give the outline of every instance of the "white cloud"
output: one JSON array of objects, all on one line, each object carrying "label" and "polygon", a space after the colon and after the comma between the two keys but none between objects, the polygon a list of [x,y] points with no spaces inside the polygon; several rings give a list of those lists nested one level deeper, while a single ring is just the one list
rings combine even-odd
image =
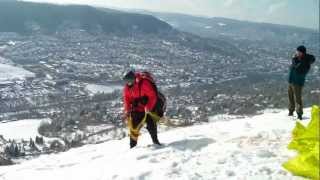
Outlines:
[{"label": "white cloud", "polygon": [[288,5],[287,1],[281,1],[270,5],[268,9],[268,14],[272,14],[283,10],[288,7]]},{"label": "white cloud", "polygon": [[238,0],[226,0],[223,4],[224,7],[231,7],[236,5],[239,4],[240,1]]}]

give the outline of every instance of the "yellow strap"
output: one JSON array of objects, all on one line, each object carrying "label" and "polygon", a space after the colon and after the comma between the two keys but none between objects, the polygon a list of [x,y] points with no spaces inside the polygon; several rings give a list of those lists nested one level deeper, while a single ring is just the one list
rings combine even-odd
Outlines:
[{"label": "yellow strap", "polygon": [[146,113],[149,115],[150,115],[150,116],[156,123],[160,121],[161,117],[157,115],[157,114],[153,112],[148,112],[150,113]]},{"label": "yellow strap", "polygon": [[140,122],[136,128],[134,128],[132,124],[132,120],[131,116],[129,117],[128,122],[128,127],[130,131],[130,137],[135,140],[137,140],[139,135],[140,135],[140,129],[142,128],[146,121],[147,117],[147,115],[150,115],[151,119],[152,119],[157,123],[160,119],[160,118],[156,113],[152,112],[147,112],[149,113],[145,113],[145,115],[141,122]]}]

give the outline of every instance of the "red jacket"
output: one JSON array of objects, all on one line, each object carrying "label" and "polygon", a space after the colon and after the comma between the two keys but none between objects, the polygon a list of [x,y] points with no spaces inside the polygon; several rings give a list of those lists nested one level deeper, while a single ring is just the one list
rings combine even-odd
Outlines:
[{"label": "red jacket", "polygon": [[[149,80],[143,79],[140,77],[139,73],[136,73],[136,78],[134,83],[132,87],[127,86],[126,84],[123,90],[124,110],[125,113],[129,113],[133,111],[141,112],[145,112],[145,108],[148,112],[153,110],[157,100],[157,96],[154,88],[152,84]],[[137,100],[144,96],[147,97],[147,102],[144,106],[139,100]],[[140,84],[141,82],[140,87],[139,86],[139,82]],[[138,101],[140,103],[135,103]],[[136,106],[133,105],[136,104]]]}]

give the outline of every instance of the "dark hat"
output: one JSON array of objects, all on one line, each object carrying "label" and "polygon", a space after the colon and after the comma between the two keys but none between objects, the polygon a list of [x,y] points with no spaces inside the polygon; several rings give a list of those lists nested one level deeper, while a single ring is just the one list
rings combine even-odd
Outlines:
[{"label": "dark hat", "polygon": [[306,47],[302,45],[297,47],[297,51],[302,52],[304,54],[306,54]]},{"label": "dark hat", "polygon": [[135,75],[134,71],[129,71],[123,78],[123,80],[128,81],[133,81],[135,79]]}]

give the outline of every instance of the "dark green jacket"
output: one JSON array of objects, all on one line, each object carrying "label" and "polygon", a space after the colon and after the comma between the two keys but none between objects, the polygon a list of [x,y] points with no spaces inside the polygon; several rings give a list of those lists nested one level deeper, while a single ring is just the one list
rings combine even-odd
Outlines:
[{"label": "dark green jacket", "polygon": [[289,74],[288,82],[291,84],[302,86],[304,86],[305,80],[305,78],[310,69],[311,64],[315,61],[315,57],[313,55],[307,54],[306,54],[303,59],[300,60],[297,58],[296,57],[292,59],[292,63],[290,67]]}]

